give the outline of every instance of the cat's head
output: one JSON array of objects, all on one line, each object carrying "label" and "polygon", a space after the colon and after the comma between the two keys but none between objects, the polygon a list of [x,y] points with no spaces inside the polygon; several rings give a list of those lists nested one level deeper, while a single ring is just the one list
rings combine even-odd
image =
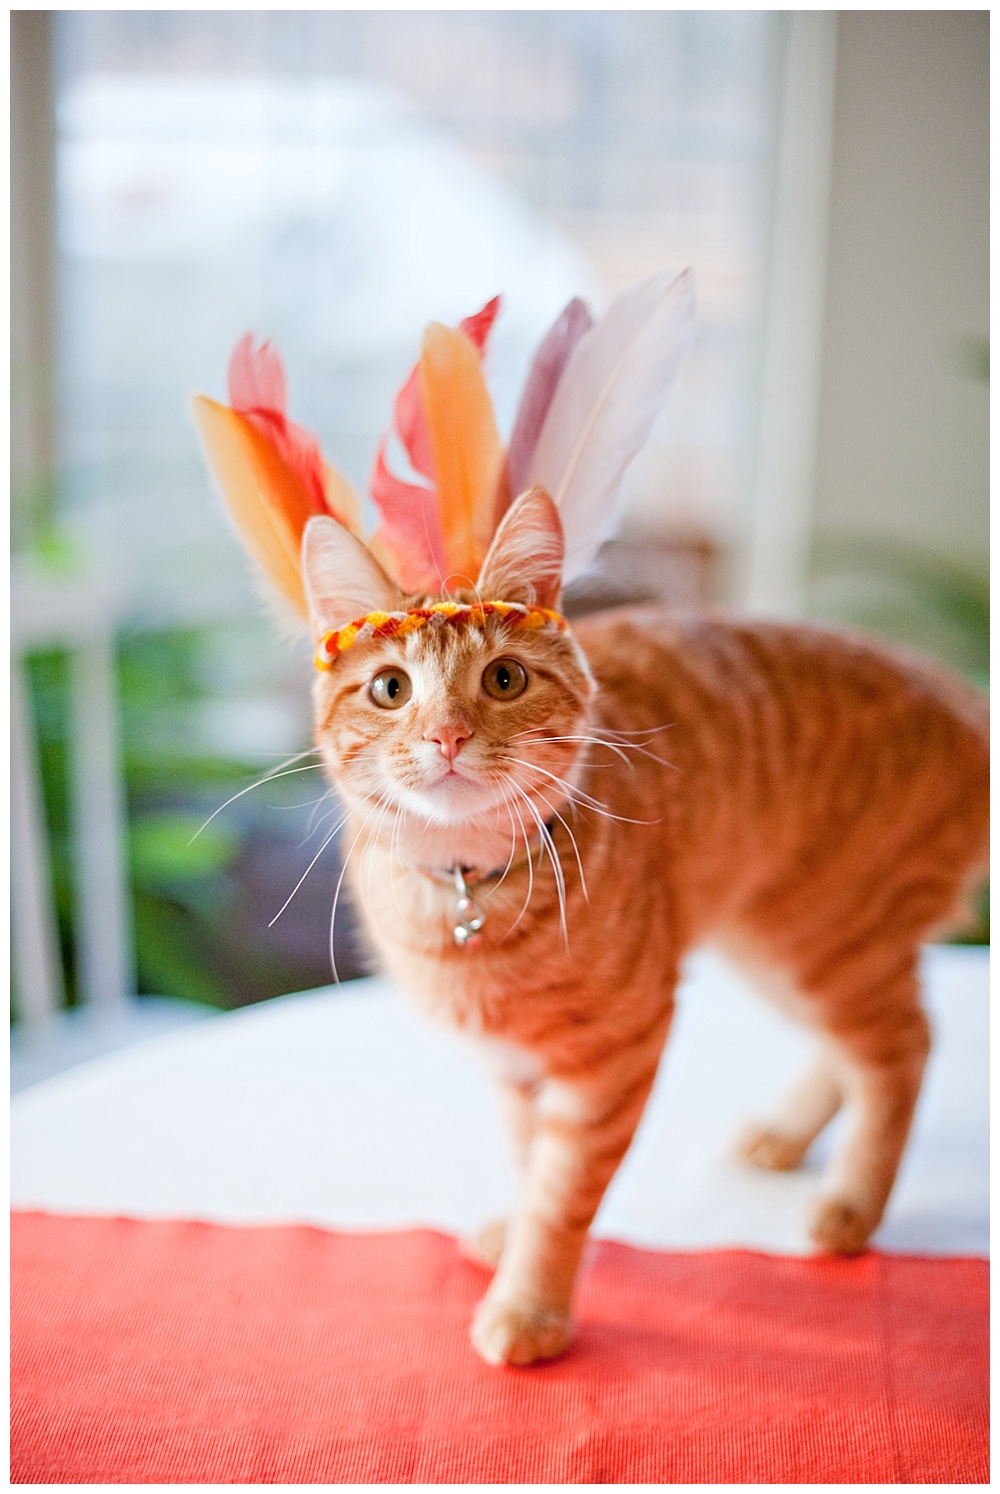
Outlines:
[{"label": "cat's head", "polygon": [[[495,615],[476,625],[424,626],[403,636],[360,641],[337,656],[331,668],[319,674],[315,693],[317,744],[334,779],[351,801],[382,801],[437,826],[470,823],[499,807],[534,828],[525,796],[545,820],[566,801],[562,784],[578,759],[593,683],[585,661],[569,630],[513,628]],[[401,612],[442,600],[507,602],[554,609],[559,598],[564,543],[558,513],[548,493],[537,487],[516,500],[499,526],[475,588],[446,598],[404,595],[394,586],[368,550],[332,518],[312,518],[303,538],[303,572],[316,639],[374,612]]]}]

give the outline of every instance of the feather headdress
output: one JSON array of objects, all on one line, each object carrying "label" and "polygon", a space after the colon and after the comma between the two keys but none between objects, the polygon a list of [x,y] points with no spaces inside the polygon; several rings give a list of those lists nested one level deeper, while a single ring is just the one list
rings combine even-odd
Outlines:
[{"label": "feather headdress", "polygon": [[[403,592],[427,594],[473,588],[492,538],[511,498],[536,483],[548,488],[559,509],[566,542],[564,584],[584,572],[615,525],[622,474],[646,441],[681,362],[694,324],[693,274],[687,270],[653,277],[623,292],[595,324],[582,300],[572,300],[543,340],[528,373],[507,453],[503,449],[482,368],[488,337],[500,305],[499,296],[454,329],[432,322],[423,336],[420,358],[396,397],[392,430],[379,443],[369,487],[381,519],[367,546]],[[328,514],[361,538],[361,503],[348,481],[324,462],[317,440],[286,416],[286,386],[280,357],[267,341],[257,349],[249,333],[235,347],[229,367],[230,407],[196,395],[192,408],[210,464],[248,551],[298,612],[307,614],[300,564],[301,535],[310,517]],[[399,442],[420,482],[404,481],[389,466],[392,440]]]}]

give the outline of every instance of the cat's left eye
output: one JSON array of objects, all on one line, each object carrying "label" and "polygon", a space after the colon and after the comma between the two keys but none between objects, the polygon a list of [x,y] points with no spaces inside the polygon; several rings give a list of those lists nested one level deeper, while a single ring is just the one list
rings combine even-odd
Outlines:
[{"label": "cat's left eye", "polygon": [[528,676],[526,671],[518,661],[510,658],[503,658],[490,662],[482,675],[482,684],[485,692],[494,699],[508,701],[516,698],[522,694],[528,685]]}]

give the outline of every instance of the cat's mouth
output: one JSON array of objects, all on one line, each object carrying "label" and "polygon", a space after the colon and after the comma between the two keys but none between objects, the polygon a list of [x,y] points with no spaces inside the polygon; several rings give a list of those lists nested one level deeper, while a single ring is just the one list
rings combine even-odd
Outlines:
[{"label": "cat's mouth", "polygon": [[465,767],[459,766],[453,761],[432,777],[430,774],[418,788],[418,792],[429,793],[439,792],[449,795],[471,791],[482,791],[487,787],[478,773],[467,771]]},{"label": "cat's mouth", "polygon": [[401,805],[423,817],[443,821],[464,820],[492,809],[501,797],[493,780],[468,765],[453,761],[437,770],[427,771],[399,784]]},{"label": "cat's mouth", "polygon": [[441,784],[446,783],[450,780],[455,779],[461,779],[470,782],[478,781],[474,777],[456,767],[452,760],[434,782]]}]

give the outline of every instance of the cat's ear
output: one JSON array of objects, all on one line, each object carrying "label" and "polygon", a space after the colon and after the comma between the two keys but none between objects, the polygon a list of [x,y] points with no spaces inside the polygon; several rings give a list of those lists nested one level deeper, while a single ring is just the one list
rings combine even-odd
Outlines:
[{"label": "cat's ear", "polygon": [[484,600],[510,601],[553,608],[558,604],[564,555],[564,539],[559,513],[551,497],[543,487],[536,485],[520,496],[507,511],[496,532],[480,572],[478,588]]},{"label": "cat's ear", "polygon": [[310,518],[304,529],[302,543],[302,572],[313,631],[318,638],[374,611],[397,611],[401,600],[399,592],[365,546],[334,518],[322,516]]}]

